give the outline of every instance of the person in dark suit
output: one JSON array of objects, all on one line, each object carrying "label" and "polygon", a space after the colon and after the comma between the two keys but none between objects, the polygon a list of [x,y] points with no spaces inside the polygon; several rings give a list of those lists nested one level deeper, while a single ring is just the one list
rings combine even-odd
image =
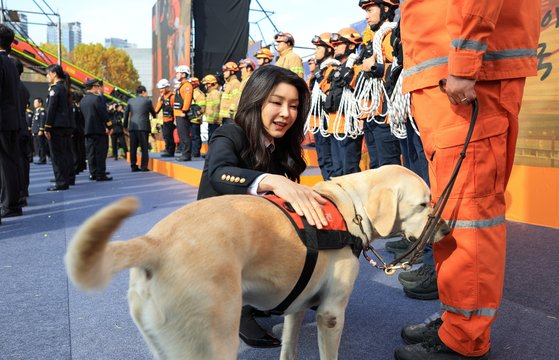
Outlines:
[{"label": "person in dark suit", "polygon": [[48,146],[46,138],[44,134],[44,129],[46,117],[46,112],[44,108],[44,102],[42,98],[38,97],[34,99],[34,111],[33,118],[31,126],[34,144],[34,152],[39,158],[35,164],[43,165],[47,163]]},{"label": "person in dark suit", "polygon": [[111,135],[112,152],[115,161],[118,160],[118,150],[120,147],[123,151],[123,156],[126,160],[128,150],[124,135],[123,114],[123,108],[122,104],[115,104],[112,112],[113,131]]},{"label": "person in dark suit", "polygon": [[73,169],[73,164],[72,155],[70,151],[70,140],[72,131],[70,118],[71,98],[69,91],[70,86],[68,74],[64,72],[60,65],[48,65],[46,77],[50,84],[47,104],[45,126],[45,135],[48,141],[51,157],[55,179],[55,185],[46,189],[52,191],[66,190],[75,183],[75,175]]},{"label": "person in dark suit", "polygon": [[22,212],[20,202],[20,181],[18,173],[19,161],[19,153],[14,151],[19,147],[19,140],[20,118],[21,114],[20,107],[19,85],[20,81],[16,67],[12,60],[7,56],[15,36],[13,31],[3,24],[0,24],[0,181],[1,205],[0,219],[3,217],[21,216]]},{"label": "person in dark suit", "polygon": [[103,181],[113,180],[111,176],[107,176],[106,171],[106,159],[108,148],[108,135],[112,126],[105,102],[99,94],[100,87],[102,87],[102,81],[95,79],[85,82],[86,90],[86,94],[80,102],[80,109],[84,118],[85,128],[84,132],[85,136],[86,150],[90,175],[90,180]]},{"label": "person in dark suit", "polygon": [[[157,116],[151,101],[147,96],[147,89],[143,86],[139,86],[136,90],[137,97],[130,99],[126,108],[124,115],[124,130],[129,132],[130,140],[130,159],[132,172],[141,171],[149,171],[148,166],[149,155],[148,148],[148,138],[151,128],[149,115],[155,118]],[[138,168],[137,161],[137,148],[139,144],[141,151],[141,164]]]},{"label": "person in dark suit", "polygon": [[[20,121],[19,144],[19,162],[20,192],[20,203],[23,207],[27,205],[27,197],[29,196],[30,166],[30,161],[32,161],[32,154],[30,160],[30,151],[32,144],[32,136],[27,121],[27,111],[29,103],[30,93],[26,86],[20,80],[18,88],[20,99]],[[18,59],[12,58],[12,60],[16,66],[20,79],[24,70],[22,62]]]},{"label": "person in dark suit", "polygon": [[[321,209],[326,200],[307,186],[298,184],[300,176],[306,167],[301,144],[304,138],[303,128],[310,104],[310,96],[306,83],[293,72],[274,66],[267,66],[255,71],[248,81],[242,94],[235,118],[235,123],[221,126],[213,133],[206,158],[199,188],[198,199],[228,194],[252,194],[257,195],[270,192],[290,202],[297,213],[306,217],[310,224],[319,228],[328,224]],[[253,317],[255,309],[246,305],[242,311],[240,327],[240,336],[247,345],[258,347],[274,347],[282,345],[280,341],[260,326]]]},{"label": "person in dark suit", "polygon": [[82,100],[83,96],[81,92],[73,91],[72,94],[72,123],[74,126],[72,138],[72,148],[74,172],[78,174],[87,169],[86,158],[85,131],[85,120],[81,111],[80,102]]}]

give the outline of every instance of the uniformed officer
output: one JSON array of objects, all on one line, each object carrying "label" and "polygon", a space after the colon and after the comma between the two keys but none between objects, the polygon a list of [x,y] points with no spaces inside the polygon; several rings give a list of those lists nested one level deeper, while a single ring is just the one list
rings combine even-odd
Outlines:
[{"label": "uniformed officer", "polygon": [[0,218],[21,215],[21,206],[19,205],[20,195],[20,188],[18,174],[18,157],[14,150],[18,145],[19,119],[21,115],[18,109],[19,102],[18,89],[19,79],[15,65],[8,57],[8,52],[14,39],[14,33],[11,29],[0,23],[0,134],[0,188],[2,204],[1,214]]},{"label": "uniformed officer", "polygon": [[47,107],[45,125],[45,135],[48,141],[50,150],[55,180],[55,185],[46,189],[50,191],[67,190],[75,181],[75,175],[73,171],[73,164],[71,152],[67,151],[70,147],[71,126],[70,115],[71,100],[69,92],[69,78],[60,65],[50,65],[47,69],[47,79],[51,85],[49,89],[49,96],[47,102]]},{"label": "uniformed officer", "polygon": [[157,85],[160,95],[154,111],[158,113],[162,110],[163,119],[162,130],[162,134],[165,144],[165,150],[161,152],[160,157],[173,157],[175,152],[176,146],[174,139],[173,133],[176,127],[174,123],[175,118],[173,110],[175,99],[175,92],[171,90],[171,83],[166,79],[162,79],[158,81]]},{"label": "uniformed officer", "polygon": [[240,96],[240,83],[236,75],[239,69],[235,62],[227,62],[222,68],[225,82],[221,96],[220,109],[219,114],[222,124],[233,123],[233,120],[236,113],[236,109]]},{"label": "uniformed officer", "polygon": [[205,113],[206,117],[206,121],[208,125],[208,144],[213,133],[221,124],[219,116],[220,100],[219,84],[217,79],[214,75],[210,74],[203,77],[202,83],[206,89],[206,108]]},{"label": "uniformed officer", "polygon": [[32,123],[32,132],[34,143],[34,149],[35,153],[39,158],[35,164],[46,164],[47,155],[48,151],[47,142],[46,138],[44,134],[44,129],[46,117],[46,112],[43,106],[44,103],[42,98],[38,97],[34,99],[34,109],[35,107]]},{"label": "uniformed officer", "polygon": [[72,93],[72,123],[74,127],[71,141],[74,164],[73,165],[75,174],[78,174],[87,169],[86,158],[85,131],[85,121],[80,106],[80,102],[84,95],[80,92],[74,91]]},{"label": "uniformed officer", "polygon": [[108,150],[108,137],[112,124],[109,117],[105,103],[99,94],[102,81],[95,79],[85,82],[86,90],[86,95],[80,102],[80,108],[84,117],[85,127],[85,134],[86,152],[88,161],[90,176],[90,180],[103,181],[108,181],[113,179],[106,174],[106,158]]},{"label": "uniformed officer", "polygon": [[190,161],[192,156],[192,142],[190,136],[190,121],[187,120],[187,113],[191,105],[193,93],[193,88],[188,79],[190,75],[190,68],[186,65],[181,65],[175,68],[176,73],[175,77],[179,82],[179,86],[175,92],[174,112],[175,120],[180,141],[179,148],[181,152],[181,156],[176,159],[179,161]]},{"label": "uniformed officer", "polygon": [[201,128],[202,118],[206,108],[206,100],[205,95],[200,88],[200,80],[195,77],[191,77],[190,81],[194,89],[192,103],[188,113],[189,115],[188,117],[191,124],[192,150],[192,157],[201,157],[201,147],[202,143],[201,136]]},{"label": "uniformed officer", "polygon": [[298,75],[302,78],[304,77],[304,72],[302,60],[298,55],[293,52],[294,43],[294,37],[289,33],[280,32],[274,36],[274,38],[276,49],[279,55],[275,65],[282,67],[286,69],[290,70]]},{"label": "uniformed officer", "polygon": [[122,104],[118,103],[113,104],[112,117],[111,115],[112,123],[111,144],[114,160],[118,160],[118,150],[120,147],[123,151],[123,157],[126,158],[128,150],[124,134],[124,124],[123,120],[124,116],[124,109]]}]

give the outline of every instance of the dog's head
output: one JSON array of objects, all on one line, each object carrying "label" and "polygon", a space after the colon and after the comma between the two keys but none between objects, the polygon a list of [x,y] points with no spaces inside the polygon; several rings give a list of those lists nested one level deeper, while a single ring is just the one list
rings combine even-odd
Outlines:
[{"label": "dog's head", "polygon": [[[431,204],[431,192],[426,183],[417,175],[404,167],[395,165],[387,165],[374,170],[370,170],[333,179],[332,183],[337,183],[349,195],[356,209],[339,209],[348,216],[353,212],[364,214],[370,222],[369,237],[370,241],[379,236],[387,236],[393,234],[403,234],[407,239],[419,238],[433,210]],[[449,229],[444,220],[439,220],[433,240],[435,242],[440,240],[449,233]]]}]

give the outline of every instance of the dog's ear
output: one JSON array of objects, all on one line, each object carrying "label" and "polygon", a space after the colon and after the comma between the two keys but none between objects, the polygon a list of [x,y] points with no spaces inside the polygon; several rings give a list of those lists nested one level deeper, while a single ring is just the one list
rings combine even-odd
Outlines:
[{"label": "dog's ear", "polygon": [[397,208],[397,194],[392,189],[382,188],[377,190],[373,190],[370,194],[366,205],[365,205],[367,213],[375,229],[379,234],[381,236],[387,236],[391,234],[396,220]]}]

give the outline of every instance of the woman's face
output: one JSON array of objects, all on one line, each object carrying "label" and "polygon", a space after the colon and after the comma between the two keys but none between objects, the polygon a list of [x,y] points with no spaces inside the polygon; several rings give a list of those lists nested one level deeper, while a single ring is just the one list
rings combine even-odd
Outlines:
[{"label": "woman's face", "polygon": [[296,120],[298,112],[299,99],[298,98],[298,92],[295,86],[285,83],[280,83],[273,89],[268,97],[265,101],[261,109],[264,134],[269,140],[276,138],[282,138]]},{"label": "woman's face", "polygon": [[47,70],[46,77],[48,82],[52,84],[55,78],[55,74],[48,71]]}]

